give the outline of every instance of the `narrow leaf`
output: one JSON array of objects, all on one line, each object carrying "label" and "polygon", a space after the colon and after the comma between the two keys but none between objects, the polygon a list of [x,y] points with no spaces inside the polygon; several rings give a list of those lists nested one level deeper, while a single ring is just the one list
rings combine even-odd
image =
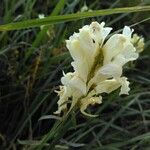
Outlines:
[{"label": "narrow leaf", "polygon": [[0,31],[16,30],[21,29],[32,27],[37,27],[43,25],[47,25],[59,23],[64,22],[76,20],[91,17],[102,16],[107,15],[123,13],[135,12],[150,11],[150,6],[138,6],[136,7],[130,7],[122,8],[106,9],[100,10],[89,12],[85,12],[72,14],[64,15],[54,16],[46,17],[42,19],[33,19],[25,21],[18,22],[14,23],[10,23],[5,25],[1,25],[0,27]]}]

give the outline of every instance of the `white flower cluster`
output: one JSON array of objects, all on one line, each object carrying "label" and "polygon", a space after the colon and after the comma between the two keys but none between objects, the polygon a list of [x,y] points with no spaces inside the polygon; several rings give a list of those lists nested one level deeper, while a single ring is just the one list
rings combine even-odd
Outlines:
[{"label": "white flower cluster", "polygon": [[71,100],[70,110],[76,105],[79,107],[81,112],[86,115],[91,116],[96,116],[86,113],[85,111],[88,105],[93,105],[97,103],[100,104],[102,103],[102,98],[101,93],[109,93],[121,87],[120,94],[128,94],[129,90],[130,90],[129,86],[129,82],[126,77],[122,76],[122,71],[123,67],[127,62],[132,61],[138,58],[138,54],[134,46],[131,41],[132,31],[129,27],[125,26],[122,34],[113,34],[106,42],[106,38],[112,29],[112,28],[108,27],[104,27],[105,23],[103,21],[100,25],[98,22],[93,22],[89,25],[86,25],[80,29],[79,28],[79,33],[75,33],[66,41],[68,49],[73,59],[72,65],[74,69],[74,72],[70,72],[64,75],[61,79],[63,86],[60,86],[60,91],[55,91],[59,94],[58,109],[54,114],[59,114],[63,111],[69,111],[67,107],[67,103]]}]

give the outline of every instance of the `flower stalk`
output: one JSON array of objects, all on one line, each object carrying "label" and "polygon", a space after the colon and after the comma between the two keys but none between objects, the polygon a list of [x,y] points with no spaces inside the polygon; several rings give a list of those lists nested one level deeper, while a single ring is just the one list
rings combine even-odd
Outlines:
[{"label": "flower stalk", "polygon": [[[71,121],[69,118],[71,116],[72,112],[79,108],[82,114],[92,117],[96,117],[98,115],[87,114],[86,110],[89,105],[102,104],[102,93],[108,93],[108,94],[117,89],[120,88],[120,92],[119,95],[124,94],[128,94],[129,90],[129,82],[126,77],[122,75],[123,66],[129,62],[137,59],[140,53],[144,47],[144,39],[135,34],[132,38],[132,31],[129,27],[125,26],[122,34],[115,34],[107,40],[106,39],[112,28],[108,27],[104,27],[105,23],[92,22],[90,25],[85,26],[79,30],[79,33],[75,33],[66,41],[68,49],[73,59],[72,65],[74,69],[74,72],[63,73],[64,76],[61,79],[62,84],[59,91],[54,91],[59,95],[58,105],[58,109],[54,114],[63,114],[62,118],[56,122],[50,132],[44,137],[38,150],[42,149],[44,143],[50,140],[50,145],[51,149],[54,148],[57,141],[59,137],[59,139],[66,133],[65,129]],[[68,104],[71,100],[71,105],[68,109]],[[63,130],[63,133],[60,132]],[[64,123],[67,122],[67,124]]]}]

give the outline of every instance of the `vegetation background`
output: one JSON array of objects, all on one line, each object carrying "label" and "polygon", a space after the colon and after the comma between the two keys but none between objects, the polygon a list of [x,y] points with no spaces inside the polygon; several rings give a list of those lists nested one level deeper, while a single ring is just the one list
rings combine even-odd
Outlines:
[{"label": "vegetation background", "polygon": [[[21,28],[15,24],[10,27],[8,32],[8,26],[0,26],[0,60],[0,150],[18,150],[47,149],[66,150],[64,149],[74,150],[78,149],[85,150],[118,150],[122,149],[127,150],[150,150],[150,37],[150,11],[131,13],[128,8],[126,13],[115,14],[115,8],[138,6],[146,6],[150,5],[150,0],[86,0],[0,0],[0,25],[13,22],[26,21],[21,24]],[[54,91],[60,84],[60,79],[62,75],[62,70],[67,72],[73,69],[70,64],[71,58],[65,45],[65,41],[71,35],[84,25],[89,23],[95,20],[99,22],[105,21],[107,26],[112,26],[114,31],[121,29],[126,25],[132,25],[136,33],[145,37],[145,48],[140,57],[137,61],[125,67],[125,73],[131,82],[130,86],[131,90],[129,96],[118,97],[118,90],[109,95],[104,95],[103,105],[91,107],[88,111],[99,114],[98,118],[87,118],[78,112],[72,112],[71,116],[59,127],[55,123],[60,118],[52,115],[57,108],[57,102],[58,98]],[[68,22],[62,21],[58,24],[51,23],[51,25],[44,26],[40,26],[39,19],[36,23],[37,28],[25,28],[30,25],[27,20],[34,18],[38,18],[39,13],[48,16],[53,16],[67,14],[75,13],[76,18]],[[102,10],[111,9],[109,15],[103,15],[77,20],[81,17],[79,12],[85,11],[85,14],[92,10]],[[10,28],[21,29],[19,30],[11,30]],[[35,25],[33,21],[32,25]]]}]

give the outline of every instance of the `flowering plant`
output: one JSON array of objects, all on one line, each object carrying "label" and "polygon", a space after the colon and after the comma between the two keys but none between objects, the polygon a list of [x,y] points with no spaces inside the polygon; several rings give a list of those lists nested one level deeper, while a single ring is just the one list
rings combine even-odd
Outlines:
[{"label": "flowering plant", "polygon": [[[132,30],[127,26],[124,27],[122,34],[115,34],[111,36],[107,41],[106,38],[112,29],[112,28],[108,27],[104,27],[105,23],[103,21],[100,25],[98,22],[93,22],[89,25],[86,25],[80,29],[79,28],[79,33],[74,33],[66,42],[67,47],[73,59],[72,65],[75,72],[63,73],[64,76],[60,79],[63,86],[60,86],[60,91],[55,91],[59,94],[58,109],[54,114],[60,114],[62,111],[70,111],[75,105],[79,106],[81,112],[85,115],[92,116],[96,116],[86,113],[85,111],[88,105],[93,105],[97,103],[100,104],[102,103],[102,98],[101,93],[109,93],[119,88],[120,88],[120,94],[128,94],[129,90],[130,90],[129,86],[129,82],[126,77],[122,75],[123,66],[128,62],[132,61],[137,59],[139,55],[134,45],[134,41],[132,38],[132,34],[133,30]],[[71,99],[71,107],[67,110],[67,102]]]}]

